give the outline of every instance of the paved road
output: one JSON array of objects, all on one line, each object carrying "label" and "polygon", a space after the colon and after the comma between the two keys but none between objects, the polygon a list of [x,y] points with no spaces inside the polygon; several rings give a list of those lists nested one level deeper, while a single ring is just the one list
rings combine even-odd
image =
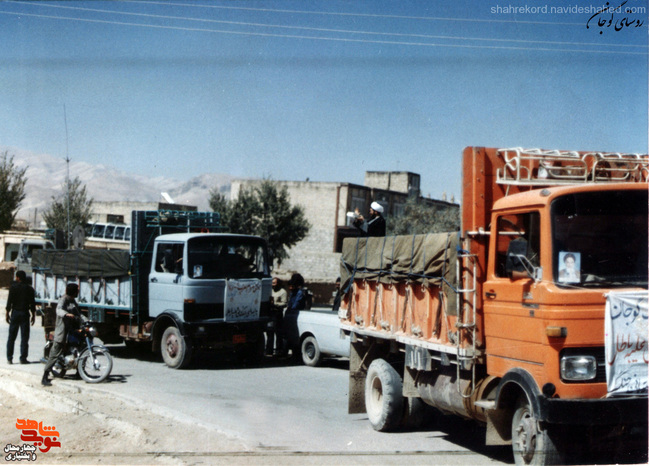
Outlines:
[{"label": "paved road", "polygon": [[[267,359],[261,368],[243,368],[212,354],[200,355],[188,370],[172,370],[153,357],[145,355],[133,357],[123,345],[108,346],[115,358],[113,371],[109,381],[92,387],[132,400],[134,405],[151,407],[159,413],[214,428],[243,440],[252,448],[271,451],[358,455],[365,452],[375,455],[393,455],[399,452],[436,457],[430,460],[442,464],[502,464],[510,461],[508,449],[483,446],[485,431],[473,423],[443,417],[420,432],[378,433],[372,429],[365,415],[348,415],[347,408],[348,364],[346,360],[328,360],[323,367],[313,368],[294,364],[287,360]],[[30,339],[30,360],[34,361],[41,356],[44,341],[42,328],[37,320]],[[15,365],[10,368],[31,373],[38,378],[42,372],[42,364]],[[8,326],[4,321],[0,325],[0,342],[5,348]],[[0,364],[5,364],[4,352]]]}]

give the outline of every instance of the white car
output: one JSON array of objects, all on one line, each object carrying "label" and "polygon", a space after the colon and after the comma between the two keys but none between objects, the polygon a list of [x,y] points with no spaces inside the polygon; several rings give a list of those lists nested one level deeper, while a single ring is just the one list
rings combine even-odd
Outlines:
[{"label": "white car", "polygon": [[300,311],[296,314],[287,314],[284,318],[284,324],[290,346],[295,353],[301,354],[303,363],[309,366],[318,366],[322,360],[323,356],[350,357],[350,337],[341,333],[340,320],[337,311],[333,311],[329,308],[311,308],[313,309]]}]

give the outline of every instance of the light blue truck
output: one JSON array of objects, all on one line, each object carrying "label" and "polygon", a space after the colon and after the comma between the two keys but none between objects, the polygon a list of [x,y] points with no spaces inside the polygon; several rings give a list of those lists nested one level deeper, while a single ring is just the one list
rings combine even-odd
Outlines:
[{"label": "light blue truck", "polygon": [[161,353],[164,362],[171,368],[186,367],[197,350],[218,350],[233,351],[245,361],[255,363],[263,359],[264,333],[270,314],[271,279],[267,243],[261,237],[218,233],[218,214],[210,212],[162,211],[133,211],[130,251],[110,250],[41,250],[34,253],[32,264],[36,301],[47,310],[53,309],[68,283],[79,284],[78,301],[82,310],[97,324],[101,339],[107,343],[125,341],[129,347],[138,342],[145,342],[156,352]]}]

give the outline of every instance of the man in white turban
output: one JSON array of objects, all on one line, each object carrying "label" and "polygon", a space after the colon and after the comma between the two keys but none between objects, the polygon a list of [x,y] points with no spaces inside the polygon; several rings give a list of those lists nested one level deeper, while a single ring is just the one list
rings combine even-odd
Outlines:
[{"label": "man in white turban", "polygon": [[363,216],[359,215],[354,222],[354,225],[361,231],[364,236],[374,237],[379,236],[385,236],[386,232],[386,224],[383,216],[384,208],[377,202],[375,201],[371,203],[369,211],[369,219],[366,223],[366,230],[361,227],[365,220]]}]

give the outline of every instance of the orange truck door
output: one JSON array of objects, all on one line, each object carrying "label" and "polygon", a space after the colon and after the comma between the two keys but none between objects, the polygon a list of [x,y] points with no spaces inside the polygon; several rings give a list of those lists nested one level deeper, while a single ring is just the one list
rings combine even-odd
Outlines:
[{"label": "orange truck door", "polygon": [[[538,306],[534,299],[536,286],[533,277],[535,268],[539,266],[540,250],[540,212],[528,212],[503,214],[498,216],[492,234],[491,241],[495,241],[495,249],[490,258],[494,264],[488,269],[488,279],[483,286],[485,329],[488,371],[491,375],[502,376],[514,367],[520,367],[537,376],[542,371],[544,359],[540,337],[543,333],[543,324],[537,314]],[[517,259],[511,257],[515,252]]]}]

